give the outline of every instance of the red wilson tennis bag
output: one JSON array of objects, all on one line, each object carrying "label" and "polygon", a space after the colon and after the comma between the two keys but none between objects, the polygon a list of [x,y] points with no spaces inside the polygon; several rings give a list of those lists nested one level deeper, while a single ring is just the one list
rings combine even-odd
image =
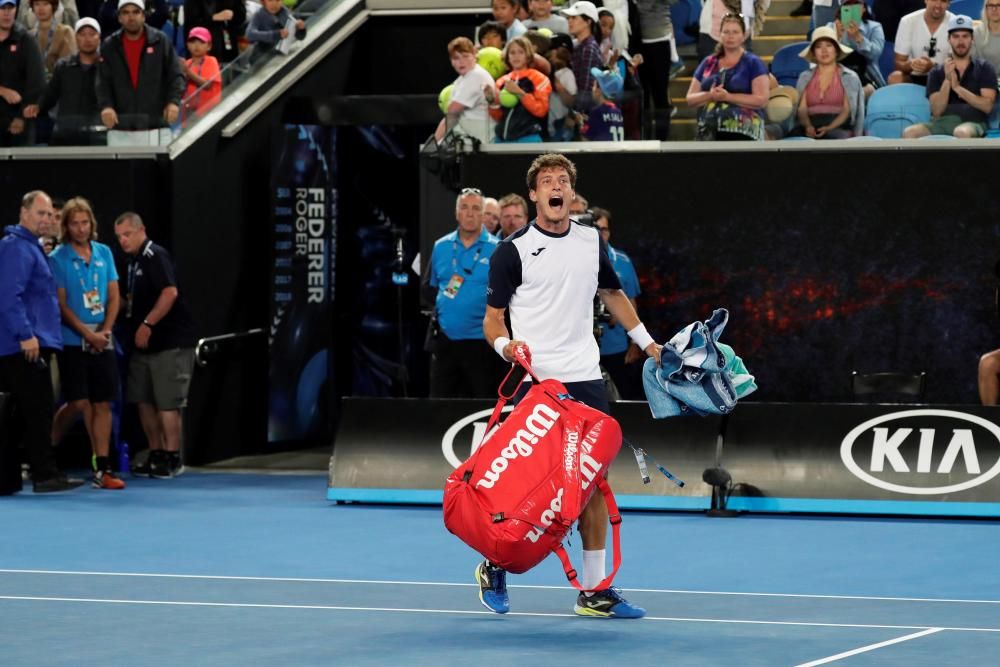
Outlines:
[{"label": "red wilson tennis bag", "polygon": [[447,479],[444,494],[444,521],[447,528],[492,563],[514,573],[523,573],[541,562],[551,551],[557,554],[572,585],[582,588],[561,542],[596,490],[600,489],[608,506],[613,535],[614,571],[595,590],[609,587],[620,565],[620,514],[605,476],[623,441],[618,421],[569,397],[565,386],[556,380],[537,381],[521,346],[514,351],[518,362],[536,382],[499,428],[491,434],[503,407],[517,389],[504,396],[503,388],[518,368],[514,366],[499,390],[500,399],[487,427],[483,444]]}]

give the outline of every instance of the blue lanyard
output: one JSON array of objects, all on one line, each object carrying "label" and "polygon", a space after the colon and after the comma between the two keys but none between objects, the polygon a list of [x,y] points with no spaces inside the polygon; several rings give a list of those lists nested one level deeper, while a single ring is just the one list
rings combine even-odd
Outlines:
[{"label": "blue lanyard", "polygon": [[[87,264],[82,258],[77,255],[72,260],[72,262],[77,274],[82,288],[85,293],[89,292],[85,281],[86,271],[81,273],[80,265],[88,266]],[[94,265],[93,278],[93,290],[96,291],[98,287],[99,276],[96,267],[96,259],[94,255],[93,249],[91,246],[91,253],[90,264]]]},{"label": "blue lanyard", "polygon": [[[473,258],[471,267],[467,268],[463,265],[461,268],[466,275],[471,275],[471,274],[477,263],[482,249],[482,242],[477,240],[477,248]],[[458,257],[458,243],[457,239],[453,243],[452,268],[454,274],[456,273],[459,266]]]}]

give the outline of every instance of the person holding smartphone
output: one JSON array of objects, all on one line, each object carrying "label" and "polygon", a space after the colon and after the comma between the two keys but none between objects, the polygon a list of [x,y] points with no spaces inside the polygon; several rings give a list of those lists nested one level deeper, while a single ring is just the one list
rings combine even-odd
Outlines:
[{"label": "person holding smartphone", "polygon": [[111,330],[118,316],[120,300],[117,273],[111,249],[97,240],[96,220],[90,203],[81,196],[66,201],[61,217],[62,243],[49,257],[55,279],[62,323],[63,350],[58,357],[64,404],[56,413],[52,431],[52,443],[57,443],[78,415],[82,414],[95,459],[92,486],[99,489],[121,490],[126,484],[112,473],[109,454],[112,425],[111,402],[118,398],[119,377]]},{"label": "person holding smartphone", "polygon": [[827,26],[835,29],[840,43],[853,51],[841,61],[841,64],[855,72],[861,80],[866,99],[877,89],[887,85],[879,67],[879,61],[885,46],[884,26],[871,18],[866,5],[862,0],[846,0],[841,6],[835,21]]}]

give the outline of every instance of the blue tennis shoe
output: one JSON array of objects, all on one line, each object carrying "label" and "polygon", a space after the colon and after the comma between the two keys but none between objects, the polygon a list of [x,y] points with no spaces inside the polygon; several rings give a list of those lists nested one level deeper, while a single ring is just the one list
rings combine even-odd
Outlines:
[{"label": "blue tennis shoe", "polygon": [[577,615],[607,618],[623,618],[632,619],[641,618],[646,615],[646,610],[630,603],[623,597],[618,589],[612,587],[607,589],[595,592],[589,597],[581,591],[574,606],[574,611]]},{"label": "blue tennis shoe", "polygon": [[502,568],[491,566],[487,560],[476,566],[475,577],[480,587],[479,598],[483,605],[494,612],[502,614],[509,612],[509,600],[506,588],[506,571]]}]

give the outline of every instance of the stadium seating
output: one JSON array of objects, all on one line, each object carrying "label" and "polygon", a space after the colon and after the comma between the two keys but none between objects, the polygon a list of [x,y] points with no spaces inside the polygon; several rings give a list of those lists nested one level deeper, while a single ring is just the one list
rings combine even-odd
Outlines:
[{"label": "stadium seating", "polygon": [[809,63],[798,55],[807,46],[809,42],[801,41],[781,47],[774,55],[771,65],[772,72],[780,84],[794,86],[798,79],[799,74],[809,68]]},{"label": "stadium seating", "polygon": [[869,135],[885,138],[901,138],[903,130],[908,126],[916,123],[925,122],[930,119],[930,106],[923,86],[912,84],[898,84],[877,89],[869,99],[865,119],[865,132]]}]

